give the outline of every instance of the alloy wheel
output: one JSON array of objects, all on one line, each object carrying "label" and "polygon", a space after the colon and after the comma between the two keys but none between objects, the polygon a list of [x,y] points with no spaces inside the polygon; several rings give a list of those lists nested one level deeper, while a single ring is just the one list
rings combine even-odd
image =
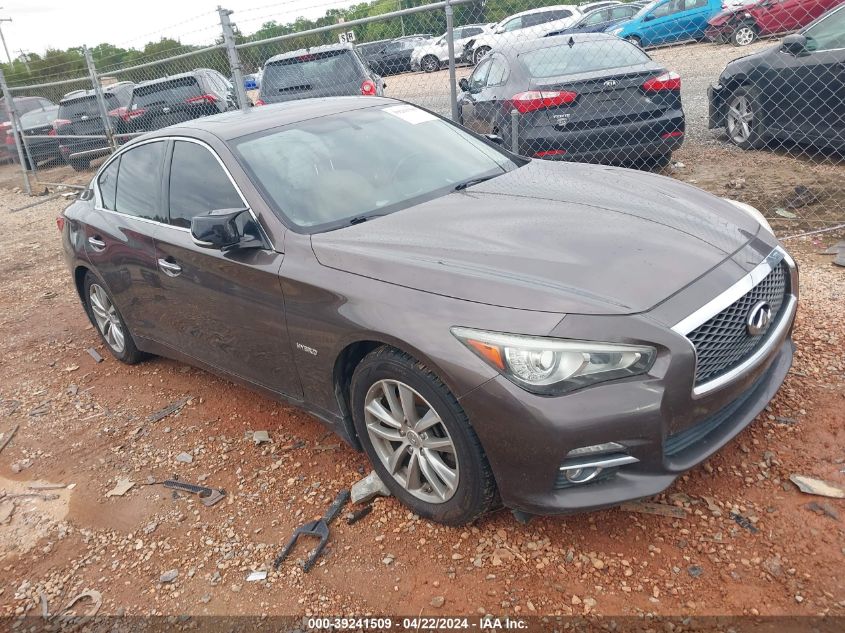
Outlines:
[{"label": "alloy wheel", "polygon": [[750,44],[755,40],[756,35],[753,29],[748,26],[740,26],[737,30],[734,36],[734,40],[738,46],[745,46]]},{"label": "alloy wheel", "polygon": [[424,58],[422,62],[423,70],[428,73],[433,72],[439,69],[439,62],[435,57],[429,56]]},{"label": "alloy wheel", "polygon": [[475,57],[474,61],[477,65],[485,55],[489,52],[490,48],[488,47],[482,46],[475,51]]},{"label": "alloy wheel", "polygon": [[727,122],[727,131],[730,138],[734,143],[739,144],[747,143],[751,138],[754,113],[750,99],[746,94],[734,96],[728,103]]},{"label": "alloy wheel", "polygon": [[94,283],[90,285],[89,302],[97,327],[105,340],[115,353],[120,354],[125,350],[125,337],[119,316],[107,293],[99,284]]},{"label": "alloy wheel", "polygon": [[455,494],[459,480],[459,468],[456,448],[442,419],[429,402],[410,386],[397,380],[379,380],[370,387],[366,395],[364,405],[364,417],[369,438],[382,464],[399,484],[412,495],[428,503],[437,504],[446,502]]}]

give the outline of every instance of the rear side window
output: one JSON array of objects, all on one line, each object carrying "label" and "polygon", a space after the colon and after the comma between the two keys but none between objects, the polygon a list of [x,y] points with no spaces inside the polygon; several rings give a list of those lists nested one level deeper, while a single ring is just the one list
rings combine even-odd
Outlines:
[{"label": "rear side window", "polygon": [[233,208],[244,208],[244,203],[221,166],[209,150],[199,144],[177,140],[174,146],[170,175],[169,199],[170,223],[176,226],[188,228],[193,217],[216,209]]},{"label": "rear side window", "polygon": [[519,59],[532,77],[550,77],[638,65],[649,62],[650,58],[638,47],[622,40],[602,40],[594,45],[557,46],[538,49],[521,54]]},{"label": "rear side window", "polygon": [[118,157],[102,172],[98,178],[98,184],[103,208],[111,210],[115,210],[115,205],[116,189],[120,157]]},{"label": "rear side window", "polygon": [[202,96],[202,90],[195,77],[190,76],[172,80],[164,81],[149,85],[135,88],[133,95],[132,109],[144,108],[161,105],[183,102],[191,98]]},{"label": "rear side window", "polygon": [[339,50],[303,55],[293,58],[279,61],[266,66],[262,86],[263,91],[271,94],[322,88],[350,82],[350,80],[358,78],[358,69],[349,51]]},{"label": "rear side window", "polygon": [[167,222],[158,200],[161,180],[161,169],[165,146],[165,142],[151,142],[126,151],[121,156],[118,178],[115,209],[119,212],[160,222]]}]

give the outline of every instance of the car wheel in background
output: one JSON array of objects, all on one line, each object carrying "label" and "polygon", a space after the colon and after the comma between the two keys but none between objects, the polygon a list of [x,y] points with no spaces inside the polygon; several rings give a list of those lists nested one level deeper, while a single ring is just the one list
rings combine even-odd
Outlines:
[{"label": "car wheel in background", "polygon": [[419,516],[448,525],[459,525],[471,522],[490,508],[497,494],[494,478],[481,445],[464,412],[452,393],[429,369],[401,351],[385,346],[372,351],[356,368],[351,383],[351,404],[356,431],[364,449],[379,476],[394,496]]},{"label": "car wheel in background", "polygon": [[428,55],[423,57],[421,61],[421,67],[426,73],[430,73],[439,70],[440,64],[439,60],[436,56]]},{"label": "car wheel in background", "polygon": [[144,358],[144,354],[137,349],[125,323],[103,283],[93,273],[87,272],[83,286],[84,305],[91,321],[95,326],[101,338],[115,358],[127,364],[135,364]]},{"label": "car wheel in background", "polygon": [[659,170],[665,168],[671,163],[672,153],[668,152],[669,153],[659,154],[647,157],[641,161],[642,168],[646,170]]},{"label": "car wheel in background", "polygon": [[736,89],[726,100],[725,126],[726,132],[731,142],[743,149],[754,149],[763,146],[762,125],[762,111],[758,92],[755,88],[748,86],[743,86]]},{"label": "car wheel in background", "polygon": [[89,169],[90,165],[90,161],[82,159],[69,159],[68,164],[76,171],[83,171]]},{"label": "car wheel in background", "polygon": [[733,45],[740,47],[749,45],[757,39],[757,31],[753,24],[744,23],[737,27],[731,35],[730,40]]},{"label": "car wheel in background", "polygon": [[642,42],[640,38],[636,36],[629,36],[625,38],[626,41],[637,46],[637,47],[642,48]]},{"label": "car wheel in background", "polygon": [[481,46],[476,49],[473,54],[474,58],[474,64],[478,64],[481,60],[492,48],[485,46]]}]

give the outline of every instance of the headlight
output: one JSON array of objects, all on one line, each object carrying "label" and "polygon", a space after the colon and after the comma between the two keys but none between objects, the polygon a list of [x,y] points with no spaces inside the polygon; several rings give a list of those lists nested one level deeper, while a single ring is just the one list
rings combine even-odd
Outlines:
[{"label": "headlight", "polygon": [[774,236],[774,232],[766,219],[759,210],[752,206],[734,199],[722,198],[733,205],[737,208],[745,212],[753,218],[767,231]]},{"label": "headlight", "polygon": [[471,350],[513,382],[526,390],[543,395],[558,395],[596,383],[645,373],[651,366],[657,353],[654,347],[505,334],[459,327],[453,327],[450,332]]}]

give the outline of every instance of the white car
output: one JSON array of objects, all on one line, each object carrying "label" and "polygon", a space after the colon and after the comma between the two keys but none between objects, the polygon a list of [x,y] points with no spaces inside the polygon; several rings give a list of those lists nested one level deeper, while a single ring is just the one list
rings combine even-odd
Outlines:
[{"label": "white car", "polygon": [[465,55],[470,62],[477,64],[490,50],[528,39],[542,37],[549,31],[566,28],[582,17],[582,12],[576,5],[554,5],[525,11],[506,17],[494,26],[491,32],[480,35],[467,42]]},{"label": "white car", "polygon": [[[411,58],[411,67],[413,71],[434,72],[448,63],[448,45],[445,34],[435,41],[422,43],[413,50]],[[453,33],[456,62],[469,61],[462,58],[464,48],[468,41],[486,33],[491,33],[496,23],[487,24],[472,24],[454,28]]]}]

